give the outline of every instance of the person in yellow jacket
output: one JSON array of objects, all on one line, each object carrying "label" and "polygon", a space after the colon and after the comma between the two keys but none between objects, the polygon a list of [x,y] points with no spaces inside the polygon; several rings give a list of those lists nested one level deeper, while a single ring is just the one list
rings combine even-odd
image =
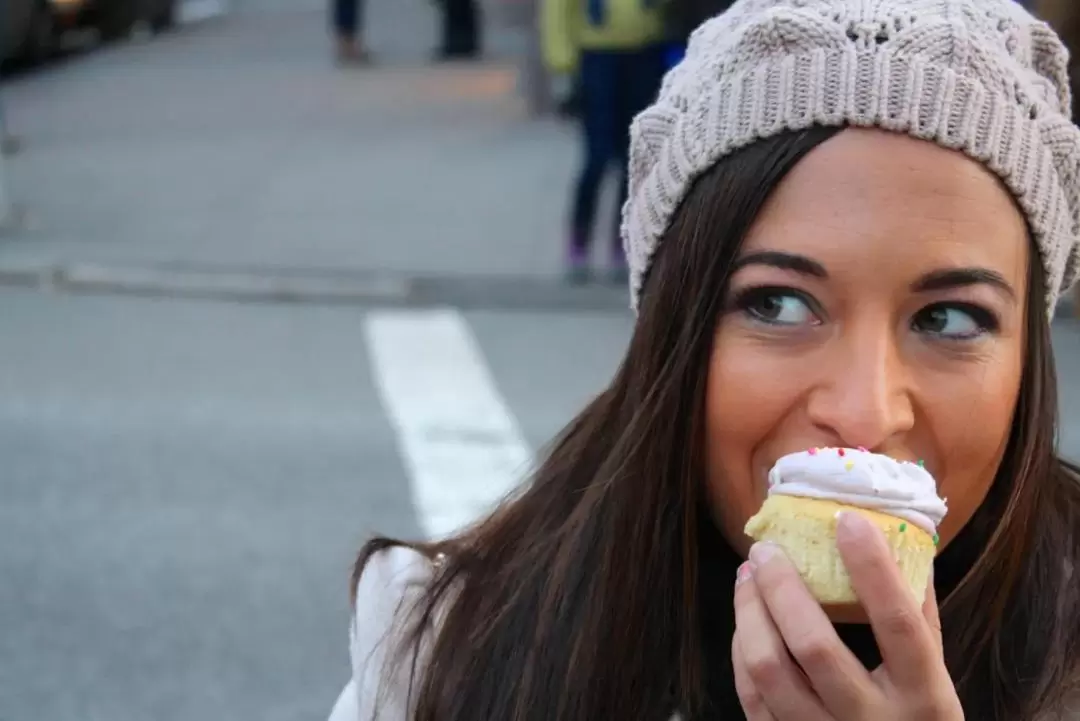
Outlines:
[{"label": "person in yellow jacket", "polygon": [[[667,36],[664,11],[667,0],[542,0],[541,31],[545,63],[552,74],[569,76],[576,74],[582,94],[581,120],[584,142],[584,159],[573,193],[567,252],[567,268],[571,281],[584,281],[590,277],[589,255],[600,188],[608,169],[615,163],[621,164],[619,213],[626,198],[625,162],[628,148],[630,124],[634,116],[649,105],[658,91],[665,67],[664,46]],[[621,281],[626,278],[626,264],[618,234],[618,215],[611,243],[611,268],[613,277]]]}]

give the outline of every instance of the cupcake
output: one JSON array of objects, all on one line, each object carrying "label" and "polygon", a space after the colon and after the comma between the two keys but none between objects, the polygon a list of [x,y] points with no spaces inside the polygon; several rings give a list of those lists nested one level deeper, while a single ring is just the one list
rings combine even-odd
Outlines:
[{"label": "cupcake", "polygon": [[902,574],[920,603],[924,597],[938,542],[937,528],[948,510],[944,501],[938,497],[935,480],[920,463],[904,462],[860,449],[817,448],[780,457],[770,472],[768,497],[760,510],[746,524],[745,533],[756,541],[771,541],[783,548],[818,601],[824,604],[854,603],[858,601],[836,545],[836,516],[839,511],[857,511],[881,529]]}]

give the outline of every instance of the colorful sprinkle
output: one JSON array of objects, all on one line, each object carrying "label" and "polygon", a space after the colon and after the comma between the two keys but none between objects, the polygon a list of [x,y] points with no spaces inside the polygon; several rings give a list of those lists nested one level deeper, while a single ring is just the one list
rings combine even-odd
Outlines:
[{"label": "colorful sprinkle", "polygon": [[857,450],[864,453],[868,452],[868,449],[865,447],[861,445],[857,447]]},{"label": "colorful sprinkle", "polygon": [[845,469],[849,471],[851,471],[854,467],[854,463],[850,461],[849,461],[845,463]]},{"label": "colorful sprinkle", "polygon": [[907,525],[906,523],[901,523],[899,527],[899,531],[902,533],[906,531]]},{"label": "colorful sprinkle", "polygon": [[918,460],[917,464],[920,468],[924,468],[925,466],[925,461],[921,459],[919,460]]},{"label": "colorful sprinkle", "polygon": [[811,455],[817,455],[818,451],[819,450],[815,447],[810,447],[812,448],[808,449],[808,453]]},{"label": "colorful sprinkle", "polygon": [[936,546],[938,545],[940,540],[939,535],[935,533],[932,540],[933,540],[934,545]]},{"label": "colorful sprinkle", "polygon": [[843,457],[845,454],[845,450],[842,448],[837,448],[839,456]]}]

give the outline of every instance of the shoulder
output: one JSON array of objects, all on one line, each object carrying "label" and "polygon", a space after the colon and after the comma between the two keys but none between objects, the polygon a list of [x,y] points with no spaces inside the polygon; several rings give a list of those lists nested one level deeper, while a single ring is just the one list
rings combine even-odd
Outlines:
[{"label": "shoulder", "polygon": [[359,577],[355,591],[355,622],[358,630],[367,628],[376,631],[385,626],[401,613],[404,605],[411,598],[415,598],[426,589],[432,580],[434,571],[432,563],[426,556],[411,548],[403,546],[394,546],[378,552],[371,556]]},{"label": "shoulder", "polygon": [[403,720],[407,718],[406,706],[416,651],[401,648],[414,618],[413,612],[434,577],[434,566],[426,556],[408,547],[396,546],[378,552],[369,559],[357,582],[355,607],[350,636],[350,652],[353,674],[352,681],[358,693],[360,719],[374,718],[377,707],[380,719]]}]

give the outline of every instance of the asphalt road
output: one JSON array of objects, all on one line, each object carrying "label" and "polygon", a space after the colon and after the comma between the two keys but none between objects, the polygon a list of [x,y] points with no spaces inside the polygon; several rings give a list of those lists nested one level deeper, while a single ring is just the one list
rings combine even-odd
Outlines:
[{"label": "asphalt road", "polygon": [[[0,719],[92,720],[309,719],[325,716],[347,676],[347,583],[349,563],[361,540],[374,531],[415,536],[423,531],[395,434],[378,394],[363,327],[370,310],[54,296],[35,293],[0,292],[0,332],[5,360],[0,367],[0,452],[5,468],[0,487]],[[607,316],[483,312],[462,315],[495,385],[531,449],[545,442],[612,372],[628,328],[625,319]]]}]

